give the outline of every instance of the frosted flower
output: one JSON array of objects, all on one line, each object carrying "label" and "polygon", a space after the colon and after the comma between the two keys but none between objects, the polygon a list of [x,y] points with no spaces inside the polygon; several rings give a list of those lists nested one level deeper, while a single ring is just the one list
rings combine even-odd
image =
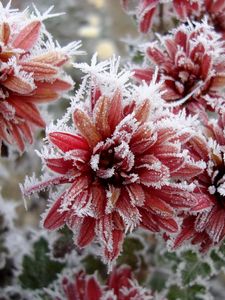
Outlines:
[{"label": "frosted flower", "polygon": [[154,72],[154,66],[158,66],[159,70],[159,79],[164,81],[164,86],[165,92],[163,96],[170,106],[185,106],[188,112],[193,114],[200,113],[204,113],[205,107],[212,111],[218,104],[218,99],[223,97],[222,90],[225,84],[224,48],[219,35],[204,21],[201,23],[197,23],[186,25],[181,25],[170,34],[160,38],[160,42],[150,44],[146,51],[146,54],[151,63],[149,67],[135,70],[135,78],[149,82]]},{"label": "frosted flower", "polygon": [[[157,11],[157,9],[160,3],[172,3],[174,9],[179,19],[184,20],[188,17],[194,13],[194,14],[198,14],[199,12],[200,6],[201,6],[198,0],[137,0],[135,1],[136,7],[134,13],[136,17],[138,24],[139,31],[142,33],[147,33],[151,28],[153,23],[154,17]],[[129,5],[134,0],[123,0],[122,3],[125,10],[128,10],[129,6]]]},{"label": "frosted flower", "polygon": [[201,252],[207,251],[211,246],[215,246],[223,241],[225,237],[225,156],[224,115],[222,115],[217,123],[213,122],[208,124],[206,133],[208,137],[208,143],[205,142],[203,138],[194,139],[191,144],[192,151],[195,152],[196,159],[202,158],[207,164],[207,169],[198,178],[199,183],[195,192],[199,193],[199,199],[198,208],[195,206],[195,212],[199,209],[201,210],[196,214],[191,209],[186,216],[182,225],[182,230],[174,241],[174,248],[178,247],[186,241],[191,240],[191,244],[199,244]]},{"label": "frosted flower", "polygon": [[41,16],[39,12],[35,15],[29,15],[27,10],[23,12],[19,12],[16,10],[11,10],[9,6],[4,7],[0,3],[0,14],[1,18],[0,23],[0,146],[2,141],[11,144],[15,143],[21,152],[25,147],[25,142],[32,143],[33,139],[32,133],[34,126],[41,127],[45,127],[45,123],[37,107],[37,104],[54,101],[60,97],[62,93],[71,89],[73,85],[71,78],[62,73],[62,68],[79,46],[79,43],[73,43],[63,48],[54,44],[51,36],[44,27],[43,20],[53,16],[49,14],[49,10]]},{"label": "frosted flower", "polygon": [[213,1],[209,0],[204,0],[205,7],[204,5],[203,8],[207,14],[209,18],[211,24],[214,26],[215,30],[223,35],[223,38],[225,38],[225,2],[222,0],[217,0]]},{"label": "frosted flower", "polygon": [[63,300],[61,299],[73,300],[77,299],[82,300],[92,299],[99,300],[115,300],[113,299],[122,300],[155,300],[150,290],[145,289],[139,285],[137,281],[135,280],[130,267],[126,266],[120,266],[122,267],[115,268],[109,277],[105,286],[101,285],[97,279],[95,275],[88,275],[83,271],[76,272],[73,276],[75,278],[72,280],[71,276],[64,275],[61,281],[62,289],[64,291],[59,294],[64,294],[63,297],[57,293],[58,295],[53,298],[55,300]]},{"label": "frosted flower", "polygon": [[[115,79],[112,71],[114,67],[108,72],[104,70],[92,78],[90,91],[88,86],[83,86],[88,96],[83,104],[76,105],[73,115],[73,128],[62,131],[53,126],[52,131],[48,131],[47,137],[49,144],[47,148],[41,155],[45,166],[59,175],[50,177],[37,184],[26,182],[23,191],[25,196],[42,189],[54,185],[58,186],[68,184],[53,203],[44,218],[43,223],[44,227],[51,230],[57,229],[65,224],[74,232],[75,244],[82,248],[86,246],[96,238],[100,244],[103,260],[109,264],[115,260],[120,252],[125,234],[137,227],[141,226],[153,232],[165,231],[172,233],[178,230],[175,208],[185,208],[191,206],[195,201],[187,187],[183,182],[201,173],[204,168],[204,164],[193,161],[185,150],[181,148],[190,139],[194,132],[183,115],[174,116],[168,112],[162,114],[151,108],[151,99],[160,97],[154,83],[149,84],[149,95],[147,91],[147,86],[143,84],[143,94],[141,90],[141,85],[138,89],[130,87],[131,92],[124,88],[112,88],[120,86],[119,82],[124,81],[124,74]],[[150,98],[142,99],[143,95]],[[179,183],[174,182],[179,179]]]}]

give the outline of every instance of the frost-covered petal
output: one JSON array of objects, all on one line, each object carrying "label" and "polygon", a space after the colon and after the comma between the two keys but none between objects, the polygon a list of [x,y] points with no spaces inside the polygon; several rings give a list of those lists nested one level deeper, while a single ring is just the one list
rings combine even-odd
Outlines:
[{"label": "frost-covered petal", "polygon": [[77,109],[74,113],[74,121],[81,134],[85,137],[91,147],[96,145],[102,138],[96,127],[86,113],[79,109]]},{"label": "frost-covered petal", "polygon": [[68,213],[67,211],[61,212],[60,209],[61,205],[65,195],[65,193],[63,193],[54,203],[51,207],[47,214],[44,218],[43,223],[44,228],[51,230],[57,229],[58,228],[65,224],[66,218]]},{"label": "frost-covered petal", "polygon": [[17,35],[13,42],[12,46],[16,48],[19,48],[24,50],[28,50],[33,47],[39,37],[41,29],[42,24],[41,23],[38,19],[37,21],[33,21],[31,22],[22,29]]},{"label": "frost-covered petal", "polygon": [[70,151],[78,149],[87,150],[89,149],[87,141],[81,136],[75,135],[70,134],[65,132],[53,132],[49,133],[49,140],[61,150],[64,152]]}]

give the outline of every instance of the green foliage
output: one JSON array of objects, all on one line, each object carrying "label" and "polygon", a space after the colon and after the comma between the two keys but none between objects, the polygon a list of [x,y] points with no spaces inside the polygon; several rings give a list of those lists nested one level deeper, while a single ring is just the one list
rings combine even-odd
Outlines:
[{"label": "green foliage", "polygon": [[[209,262],[207,257],[202,257],[192,250],[188,250],[179,252],[169,252],[165,249],[164,251],[157,251],[157,248],[155,251],[155,262],[156,271],[151,275],[150,285],[153,290],[161,291],[167,287],[168,287],[168,292],[167,296],[169,300],[196,300],[205,299],[205,295],[209,293],[205,286],[204,281],[206,282],[210,277],[214,275],[214,272]],[[171,282],[168,286],[168,279]]]},{"label": "green foliage", "polygon": [[139,239],[132,237],[128,237],[130,238],[126,238],[123,245],[123,250],[121,255],[118,259],[118,263],[119,265],[126,264],[132,267],[134,270],[138,268],[138,264],[140,261],[140,255],[137,253],[144,249],[144,246]]},{"label": "green foliage", "polygon": [[156,271],[155,273],[154,271],[154,275],[151,278],[150,282],[150,286],[152,290],[159,292],[163,291],[163,288],[164,290],[166,284],[167,278],[166,274],[161,273]]},{"label": "green foliage", "polygon": [[182,276],[182,281],[183,285],[188,285],[192,283],[195,279],[199,277],[204,279],[210,276],[211,272],[212,271],[210,266],[206,261],[202,261],[200,257],[194,252],[190,250],[186,251],[181,254],[182,262],[184,265],[184,267],[181,272]]},{"label": "green foliage", "polygon": [[87,273],[88,274],[92,274],[97,270],[98,272],[101,276],[103,278],[105,277],[107,273],[107,269],[106,267],[99,258],[93,255],[87,255],[82,261],[82,266],[83,264]]},{"label": "green foliage", "polygon": [[182,288],[175,285],[170,286],[169,291],[167,296],[168,298],[168,300],[200,300],[204,299],[204,297],[206,290],[204,286],[203,285],[195,284],[194,285]]},{"label": "green foliage", "polygon": [[23,261],[22,265],[23,269],[22,273],[19,277],[22,287],[28,289],[39,289],[48,286],[52,281],[56,279],[57,275],[64,268],[64,264],[51,260],[49,256],[49,249],[47,241],[43,238],[41,238],[36,242],[34,243],[32,255],[25,255]]},{"label": "green foliage", "polygon": [[73,239],[72,232],[73,231],[69,230],[66,226],[61,229],[60,229],[58,233],[58,237],[52,246],[51,253],[52,256],[57,259],[58,258],[62,259],[65,258],[66,254],[69,254],[74,248],[74,244]]}]

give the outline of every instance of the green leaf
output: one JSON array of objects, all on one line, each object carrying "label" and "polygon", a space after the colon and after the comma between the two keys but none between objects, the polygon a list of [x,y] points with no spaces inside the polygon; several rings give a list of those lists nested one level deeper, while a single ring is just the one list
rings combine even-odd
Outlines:
[{"label": "green leaf", "polygon": [[144,247],[139,239],[131,237],[127,238],[126,238],[123,245],[123,250],[121,255],[118,259],[118,261],[117,261],[119,265],[124,264],[126,264],[130,266],[134,269],[136,269],[138,266],[139,259],[138,255],[138,251],[141,251]]},{"label": "green leaf", "polygon": [[167,277],[166,275],[156,271],[153,275],[150,281],[150,286],[152,290],[160,292],[161,291],[165,288],[166,280],[167,282]]},{"label": "green leaf", "polygon": [[204,298],[206,291],[206,290],[204,286],[197,284],[195,284],[195,285],[183,288],[179,287],[176,285],[174,285],[170,286],[168,294],[167,293],[168,300],[201,300],[206,298]]},{"label": "green leaf", "polygon": [[31,289],[35,290],[40,288],[47,287],[51,282],[57,278],[57,274],[64,268],[64,264],[51,260],[49,256],[48,257],[49,250],[47,241],[43,238],[39,238],[41,239],[34,243],[33,254],[30,256],[25,254],[22,265],[23,269],[22,273],[19,277],[19,279],[23,288]]},{"label": "green leaf", "polygon": [[66,226],[64,227],[58,231],[58,237],[55,241],[52,246],[51,253],[52,257],[57,259],[58,258],[62,259],[65,258],[66,254],[69,254],[74,248],[74,244],[72,231],[67,228]]},{"label": "green leaf", "polygon": [[97,270],[100,275],[104,278],[105,277],[107,273],[107,269],[106,267],[99,258],[92,255],[87,255],[82,261],[83,264],[87,273],[88,274],[92,274]]},{"label": "green leaf", "polygon": [[193,282],[198,276],[202,278],[204,278],[210,275],[211,271],[211,268],[209,264],[203,261],[201,261],[197,254],[190,250],[183,253],[182,252],[183,262],[185,265],[181,272],[182,276],[182,280],[184,285],[187,285]]}]

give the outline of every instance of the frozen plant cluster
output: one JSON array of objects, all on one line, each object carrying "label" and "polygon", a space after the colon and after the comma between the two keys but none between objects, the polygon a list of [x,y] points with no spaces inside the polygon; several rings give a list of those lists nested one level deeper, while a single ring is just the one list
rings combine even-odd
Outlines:
[{"label": "frozen plant cluster", "polygon": [[[35,154],[39,157],[40,173],[26,176],[20,187],[26,208],[36,208],[38,212],[43,211],[43,199],[47,207],[41,216],[41,229],[15,226],[16,204],[0,199],[0,279],[0,298],[6,300],[18,299],[51,300],[183,300],[220,299],[221,288],[216,288],[213,284],[225,267],[225,54],[224,30],[225,2],[221,0],[209,1],[203,0],[167,1],[145,0],[120,1],[126,13],[133,16],[140,33],[141,45],[134,45],[124,61],[115,55],[104,61],[99,61],[97,52],[89,62],[71,64],[78,74],[82,73],[80,84],[59,118],[46,124],[44,118],[47,108],[43,102],[52,102],[66,95],[74,86],[73,80],[65,72],[63,68],[75,54],[79,54],[80,41],[61,47],[46,29],[42,21],[61,14],[51,14],[52,7],[42,14],[35,7],[31,14],[28,8],[22,12],[0,4],[0,138],[2,155],[14,148],[14,155],[7,157],[14,166],[22,165],[25,170],[34,150],[26,144],[35,143],[39,148]],[[34,126],[45,128],[45,138],[34,134]],[[9,170],[2,169],[0,176],[9,178]]]}]

